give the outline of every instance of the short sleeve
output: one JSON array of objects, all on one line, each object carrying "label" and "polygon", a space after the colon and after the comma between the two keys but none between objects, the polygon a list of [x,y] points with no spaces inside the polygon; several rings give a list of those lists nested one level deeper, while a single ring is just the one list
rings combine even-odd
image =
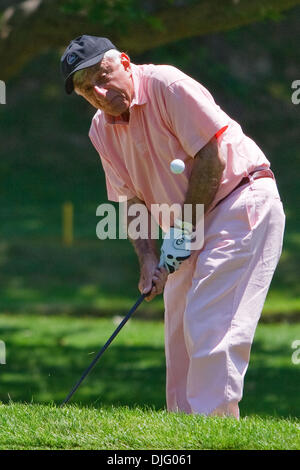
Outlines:
[{"label": "short sleeve", "polygon": [[119,197],[124,196],[128,199],[132,199],[135,195],[128,187],[122,179],[117,170],[103,154],[99,151],[95,137],[93,132],[90,129],[89,136],[91,141],[93,145],[99,154],[105,175],[107,195],[108,200],[115,202],[119,202]]},{"label": "short sleeve", "polygon": [[203,147],[217,134],[222,130],[226,129],[229,123],[229,118],[214,101],[210,93],[201,84],[190,78],[176,81],[167,87],[165,91],[165,103],[169,121],[173,131],[179,140],[186,153],[192,157]]},{"label": "short sleeve", "polygon": [[108,200],[116,202],[119,202],[119,197],[124,196],[128,199],[132,199],[135,195],[126,185],[122,180],[120,176],[116,170],[107,159],[106,160],[101,154],[100,157],[105,174],[107,194]]}]

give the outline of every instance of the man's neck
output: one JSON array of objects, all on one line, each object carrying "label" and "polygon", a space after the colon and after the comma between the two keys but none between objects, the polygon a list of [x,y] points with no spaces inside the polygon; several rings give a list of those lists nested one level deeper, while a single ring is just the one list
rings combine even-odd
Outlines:
[{"label": "man's neck", "polygon": [[104,114],[106,115],[106,119],[108,123],[113,124],[117,123],[126,122],[128,123],[130,118],[130,112],[128,109],[127,111],[117,116],[113,116],[108,114]]}]

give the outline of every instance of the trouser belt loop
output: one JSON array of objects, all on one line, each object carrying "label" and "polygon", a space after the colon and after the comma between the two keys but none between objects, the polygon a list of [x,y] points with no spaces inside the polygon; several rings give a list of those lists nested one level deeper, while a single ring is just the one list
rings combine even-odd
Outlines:
[{"label": "trouser belt loop", "polygon": [[257,169],[249,174],[248,175],[249,180],[252,182],[256,179],[268,177],[274,179],[275,179],[275,177],[271,169],[269,168],[263,168],[261,169]]},{"label": "trouser belt loop", "polygon": [[250,182],[251,184],[256,179],[268,177],[270,178],[270,177],[275,180],[275,178],[274,174],[270,168],[259,168],[254,171],[250,173],[241,180],[240,182],[229,194],[219,201],[213,209],[216,207],[234,191],[238,188]]}]

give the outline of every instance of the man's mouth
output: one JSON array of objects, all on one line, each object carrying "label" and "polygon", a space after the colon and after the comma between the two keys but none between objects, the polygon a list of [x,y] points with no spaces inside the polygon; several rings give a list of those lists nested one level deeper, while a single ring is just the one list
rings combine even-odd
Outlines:
[{"label": "man's mouth", "polygon": [[123,99],[123,96],[119,95],[115,95],[110,101],[109,104],[112,104],[115,100],[115,99],[119,98]]}]

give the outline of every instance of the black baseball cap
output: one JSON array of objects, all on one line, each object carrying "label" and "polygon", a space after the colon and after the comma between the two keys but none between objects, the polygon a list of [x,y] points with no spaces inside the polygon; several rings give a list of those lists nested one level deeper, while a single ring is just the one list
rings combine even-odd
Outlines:
[{"label": "black baseball cap", "polygon": [[73,74],[77,71],[94,65],[101,60],[107,51],[113,49],[117,49],[109,39],[105,38],[86,35],[82,35],[72,40],[61,58],[61,69],[65,82],[65,90],[69,95],[74,89],[73,78]]}]

